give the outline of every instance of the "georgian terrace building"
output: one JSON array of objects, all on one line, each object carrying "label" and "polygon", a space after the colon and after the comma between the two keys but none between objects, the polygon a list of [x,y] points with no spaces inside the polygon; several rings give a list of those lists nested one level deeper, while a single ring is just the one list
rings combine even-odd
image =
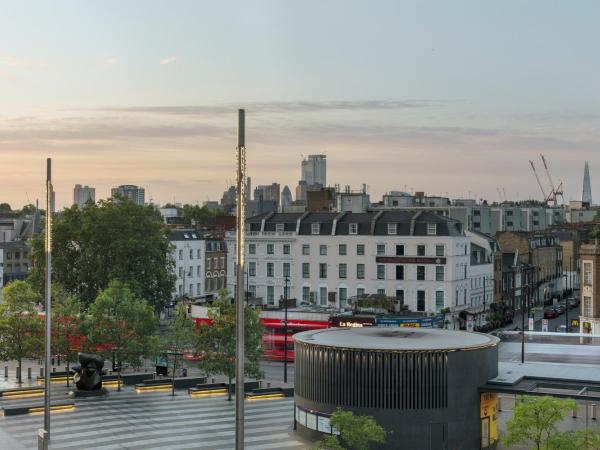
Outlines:
[{"label": "georgian terrace building", "polygon": [[[345,307],[351,297],[367,294],[381,294],[393,297],[413,311],[438,312],[447,306],[456,311],[470,307],[474,297],[470,293],[471,236],[466,234],[460,222],[430,212],[400,211],[382,211],[362,213],[267,213],[247,219],[246,256],[247,289],[252,297],[261,298],[264,305],[275,305],[283,297],[286,277],[288,281],[288,298],[295,298],[300,303],[309,303],[326,306]],[[235,232],[226,236],[228,267],[235,267]],[[233,293],[235,286],[235,270],[228,272],[227,288]],[[493,270],[490,264],[488,277],[493,279]]]}]

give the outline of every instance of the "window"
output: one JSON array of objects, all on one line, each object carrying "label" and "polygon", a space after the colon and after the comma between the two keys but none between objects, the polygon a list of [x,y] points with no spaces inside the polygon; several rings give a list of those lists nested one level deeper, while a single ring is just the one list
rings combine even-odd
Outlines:
[{"label": "window", "polygon": [[586,317],[591,317],[592,313],[592,297],[588,296],[584,296],[583,303],[583,316]]},{"label": "window", "polygon": [[323,279],[327,278],[327,264],[325,263],[320,263],[319,266],[319,277]]},{"label": "window", "polygon": [[283,276],[286,277],[290,277],[290,263],[286,262],[284,262],[283,265]]},{"label": "window", "polygon": [[343,279],[347,278],[347,264],[343,263],[344,264],[339,264],[339,278]]},{"label": "window", "polygon": [[417,256],[425,256],[425,245],[417,245]]},{"label": "window", "polygon": [[267,302],[269,305],[273,305],[274,303],[274,286],[267,286]]},{"label": "window", "polygon": [[430,235],[436,235],[437,233],[437,228],[436,224],[427,224],[427,234]]},{"label": "window", "polygon": [[584,285],[592,286],[592,263],[590,262],[584,262],[583,266],[584,272]]},{"label": "window", "polygon": [[326,256],[327,254],[327,245],[320,245],[319,250],[320,255],[322,256]]},{"label": "window", "polygon": [[440,313],[439,312],[444,308],[444,291],[436,291],[436,312]]},{"label": "window", "polygon": [[252,298],[256,298],[256,285],[249,285],[249,296]]},{"label": "window", "polygon": [[201,259],[201,250],[199,249],[197,249],[197,259]]},{"label": "window", "polygon": [[311,226],[311,234],[316,235],[320,234],[320,223],[312,223]]},{"label": "window", "polygon": [[363,288],[357,288],[357,297],[359,297],[359,298],[364,296],[365,294],[365,289]]},{"label": "window", "polygon": [[225,267],[225,257],[220,257],[221,270],[222,269],[226,268]]},{"label": "window", "polygon": [[276,228],[276,232],[283,232],[284,230],[284,224],[282,223],[277,223],[275,227]]},{"label": "window", "polygon": [[199,282],[197,285],[197,294],[200,295],[201,291],[201,285]]},{"label": "window", "polygon": [[321,287],[319,291],[320,303],[322,305],[326,305],[327,303],[327,288],[325,287]]},{"label": "window", "polygon": [[444,245],[436,245],[435,250],[436,248],[436,256],[441,257],[445,255],[445,249]]},{"label": "window", "polygon": [[309,303],[310,299],[310,287],[306,286],[302,287],[302,302],[307,303]]},{"label": "window", "polygon": [[274,253],[274,244],[267,244],[267,254],[273,255]]},{"label": "window", "polygon": [[190,249],[189,252],[189,258],[192,259],[193,259],[193,249]]},{"label": "window", "polygon": [[436,281],[444,281],[445,277],[445,267],[443,266],[436,266]]},{"label": "window", "polygon": [[346,255],[347,253],[347,248],[346,244],[339,244],[339,255]]},{"label": "window", "polygon": [[[183,260],[183,251],[181,248],[179,251],[179,260]],[[11,254],[9,251],[7,254],[7,259],[11,259]]]},{"label": "window", "polygon": [[178,285],[178,293],[181,297],[182,293],[182,285]]},{"label": "window", "polygon": [[267,265],[267,277],[274,277],[274,263],[270,262],[268,262]]},{"label": "window", "polygon": [[378,256],[385,255],[385,244],[377,244],[377,254]]},{"label": "window", "polygon": [[251,276],[256,276],[256,262],[249,262],[248,271],[248,275]]},{"label": "window", "polygon": [[358,234],[358,224],[356,223],[350,223],[349,226],[349,234],[354,235]]},{"label": "window", "polygon": [[364,279],[365,269],[365,265],[363,264],[357,264],[356,269],[357,267],[357,279]]},{"label": "window", "polygon": [[364,244],[357,244],[356,249],[356,251],[357,255],[361,256],[365,254],[365,248]]},{"label": "window", "polygon": [[385,265],[381,264],[378,264],[377,267],[377,279],[380,280],[381,280],[385,279]]},{"label": "window", "polygon": [[183,267],[179,267],[179,278],[183,277]]},{"label": "window", "polygon": [[[207,258],[207,270],[211,270],[211,263],[212,259],[211,258]],[[237,265],[236,265],[233,267],[237,267]]]},{"label": "window", "polygon": [[192,284],[190,284],[189,287],[189,292],[190,296],[193,296],[193,289],[194,285]]},{"label": "window", "polygon": [[400,289],[397,289],[396,292],[396,300],[399,304],[400,306],[404,305],[404,290]]},{"label": "window", "polygon": [[200,277],[202,273],[201,272],[201,267],[199,264],[197,267],[197,276]]},{"label": "window", "polygon": [[404,254],[404,245],[396,245],[396,255],[399,256],[403,256]]},{"label": "window", "polygon": [[305,255],[310,255],[310,246],[306,244],[303,244],[302,247],[302,254]]},{"label": "window", "polygon": [[249,254],[256,254],[256,244],[249,244]]},{"label": "window", "polygon": [[421,290],[417,290],[417,311],[425,311],[425,291]]},{"label": "window", "polygon": [[340,287],[339,290],[339,295],[340,307],[346,307],[347,305],[347,288],[344,288]]},{"label": "window", "polygon": [[288,244],[284,244],[283,247],[283,254],[285,255],[289,255],[290,253],[290,245]]},{"label": "window", "polygon": [[377,290],[377,294],[380,295],[386,295],[385,288],[378,288]]},{"label": "window", "polygon": [[404,280],[404,266],[402,265],[397,265],[395,266],[396,274],[396,280]]},{"label": "window", "polygon": [[396,235],[397,233],[397,224],[395,223],[391,223],[387,224],[387,234],[390,235]]},{"label": "window", "polygon": [[308,263],[302,263],[302,277],[306,279],[309,278],[310,278],[310,264]]},{"label": "window", "polygon": [[425,266],[421,265],[420,265],[418,266],[417,267],[417,280],[421,281],[425,280]]}]

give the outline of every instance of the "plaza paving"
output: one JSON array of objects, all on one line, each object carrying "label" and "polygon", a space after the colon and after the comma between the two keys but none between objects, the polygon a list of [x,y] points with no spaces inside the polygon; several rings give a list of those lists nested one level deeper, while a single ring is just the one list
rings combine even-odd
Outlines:
[{"label": "plaza paving", "polygon": [[[178,390],[175,397],[171,397],[169,392],[136,393],[130,386],[121,392],[111,391],[106,398],[76,399],[75,410],[52,413],[51,431],[52,435],[50,449],[100,449],[109,450],[129,449],[133,450],[152,449],[170,450],[201,449],[213,450],[234,448],[235,424],[234,402],[228,402],[224,396],[190,398],[185,390]],[[246,423],[245,448],[249,450],[268,449],[306,449],[308,445],[298,440],[293,433],[293,398],[269,400],[246,401]],[[0,450],[37,449],[36,431],[43,425],[43,414],[7,417],[0,417]],[[66,388],[55,386],[56,398],[65,398]],[[32,400],[10,400],[11,403],[30,403]],[[0,400],[0,403],[7,404],[8,400]]]}]

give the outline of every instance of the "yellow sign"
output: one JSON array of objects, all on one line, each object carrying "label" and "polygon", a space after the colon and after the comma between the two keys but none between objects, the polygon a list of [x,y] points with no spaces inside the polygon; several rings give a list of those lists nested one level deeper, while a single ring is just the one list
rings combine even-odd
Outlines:
[{"label": "yellow sign", "polygon": [[579,319],[572,319],[571,322],[571,327],[575,327],[578,328],[579,326]]},{"label": "yellow sign", "polygon": [[415,322],[416,323],[402,323],[401,322],[400,327],[412,327],[419,328],[420,326],[420,324]]},{"label": "yellow sign", "polygon": [[481,438],[482,448],[490,446],[498,440],[498,393],[482,393],[480,396],[480,408],[481,430]]}]

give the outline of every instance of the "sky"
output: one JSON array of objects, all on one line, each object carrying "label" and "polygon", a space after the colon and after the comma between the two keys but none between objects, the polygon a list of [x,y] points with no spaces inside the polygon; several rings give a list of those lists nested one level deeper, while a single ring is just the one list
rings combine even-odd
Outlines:
[{"label": "sky", "polygon": [[[528,161],[533,160],[541,172],[540,152],[546,156],[554,182],[563,181],[566,200],[581,198],[584,161],[589,160],[593,198],[600,199],[600,26],[600,1],[576,1],[353,1],[349,0],[259,1],[16,1],[0,0],[2,19],[0,29],[0,198],[15,207],[44,198],[45,159],[52,156],[57,207],[70,206],[75,183],[95,186],[97,198],[108,197],[111,185],[134,184],[145,186],[147,201],[194,203],[220,198],[227,186],[235,182],[236,109],[246,108],[248,174],[254,185],[276,182],[294,189],[299,179],[302,154],[326,153],[329,183],[360,188],[365,182],[374,202],[389,190],[424,191],[430,194],[498,200],[498,187],[513,199],[542,198]],[[550,188],[544,173],[540,172],[546,192]]]}]

